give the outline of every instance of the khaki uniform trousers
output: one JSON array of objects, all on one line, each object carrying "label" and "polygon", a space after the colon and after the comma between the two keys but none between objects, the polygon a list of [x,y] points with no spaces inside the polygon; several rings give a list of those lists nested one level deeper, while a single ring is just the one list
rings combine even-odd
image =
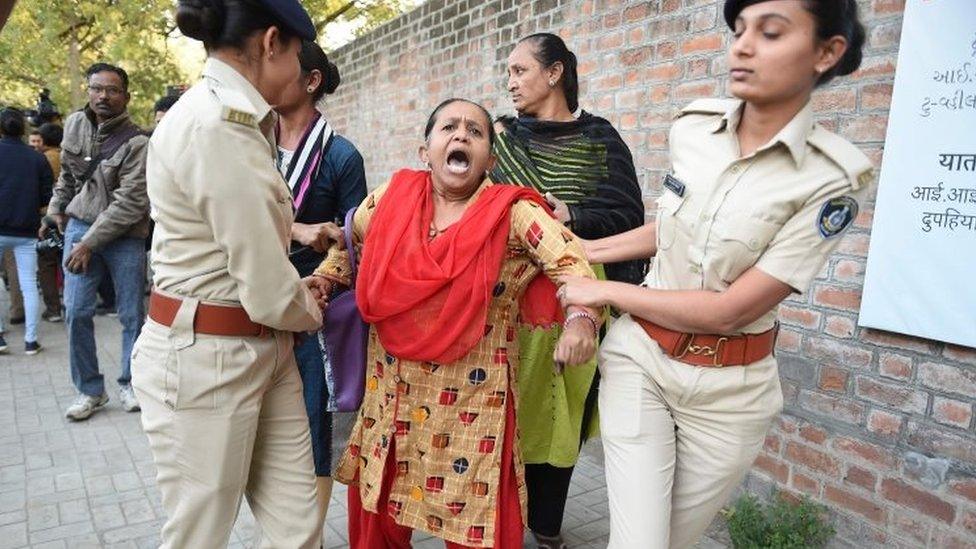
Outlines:
[{"label": "khaki uniform trousers", "polygon": [[167,518],[161,534],[163,548],[226,548],[242,499],[245,495],[261,530],[254,547],[287,549],[319,547],[321,533],[307,414],[302,400],[302,386],[293,351],[293,335],[276,331],[272,336],[232,338],[193,334],[192,323],[197,301],[186,298],[170,328],[148,319],[135,345],[132,359],[133,385],[142,408],[142,425],[148,437],[157,469],[157,480]]},{"label": "khaki uniform trousers", "polygon": [[667,358],[656,343],[626,314],[612,325],[601,346],[599,402],[610,512],[610,549],[656,549],[693,547],[745,475],[762,446],[771,421],[781,410],[783,401],[775,359],[771,356],[749,366],[709,368],[690,365]]}]

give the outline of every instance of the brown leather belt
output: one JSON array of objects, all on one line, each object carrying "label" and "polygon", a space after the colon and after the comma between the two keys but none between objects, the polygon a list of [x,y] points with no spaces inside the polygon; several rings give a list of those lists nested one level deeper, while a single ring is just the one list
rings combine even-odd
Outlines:
[{"label": "brown leather belt", "polygon": [[778,323],[771,329],[758,334],[747,334],[735,336],[725,336],[709,334],[693,334],[673,331],[636,316],[632,317],[656,343],[657,342],[665,353],[674,359],[692,365],[710,367],[718,367],[748,365],[761,360],[773,352],[779,327]]},{"label": "brown leather belt", "polygon": [[[271,333],[272,329],[252,321],[242,307],[198,303],[193,321],[194,333],[221,336],[244,337],[262,336]],[[182,303],[181,299],[162,295],[152,291],[149,303],[149,317],[156,322],[166,326],[171,326]]]}]

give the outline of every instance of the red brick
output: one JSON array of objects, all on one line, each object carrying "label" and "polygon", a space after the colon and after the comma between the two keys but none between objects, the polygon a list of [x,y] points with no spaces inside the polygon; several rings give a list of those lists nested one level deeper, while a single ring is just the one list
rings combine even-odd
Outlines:
[{"label": "red brick", "polygon": [[948,359],[959,362],[964,362],[972,365],[976,365],[976,349],[959,346],[951,344],[946,344],[942,354]]},{"label": "red brick", "polygon": [[714,97],[716,90],[716,84],[710,80],[705,82],[691,82],[679,84],[675,89],[674,95],[676,99],[685,100]]},{"label": "red brick", "polygon": [[957,427],[968,428],[971,423],[973,415],[973,404],[937,396],[934,398],[932,416],[937,422]]},{"label": "red brick", "polygon": [[863,283],[865,268],[865,262],[854,260],[840,259],[835,265],[833,271],[833,277],[836,281],[848,283],[855,283],[859,284]]},{"label": "red brick", "polygon": [[864,234],[849,233],[843,237],[837,245],[836,251],[840,254],[845,254],[860,257],[866,257],[869,246],[869,237]]},{"label": "red brick", "polygon": [[674,79],[681,75],[682,69],[680,65],[674,62],[668,62],[670,63],[659,64],[651,67],[646,76],[647,80],[652,81],[669,81]]},{"label": "red brick", "polygon": [[697,79],[707,77],[710,64],[710,60],[706,58],[691,59],[687,64],[687,68],[685,76],[686,79]]},{"label": "red brick", "polygon": [[956,508],[951,504],[930,493],[910,485],[898,479],[886,478],[881,482],[881,493],[887,499],[947,523],[952,523],[956,515]]},{"label": "red brick", "polygon": [[826,320],[824,328],[824,332],[830,335],[838,338],[847,339],[854,335],[856,330],[856,326],[853,320],[849,318],[835,315],[831,315]]},{"label": "red brick", "polygon": [[807,424],[800,428],[799,433],[801,438],[809,442],[811,442],[817,445],[823,445],[827,439],[828,433],[823,429],[812,424]]},{"label": "red brick", "polygon": [[882,376],[902,380],[907,380],[911,378],[913,369],[912,364],[912,359],[909,357],[892,353],[885,352],[880,354],[879,359],[879,371]]},{"label": "red brick", "polygon": [[806,410],[817,412],[833,420],[854,424],[860,423],[864,413],[864,406],[860,403],[845,398],[808,391],[801,391],[799,397],[799,405]]},{"label": "red brick", "polygon": [[792,330],[786,329],[781,329],[777,335],[776,348],[778,351],[793,352],[799,352],[801,348],[801,338],[800,334]]},{"label": "red brick", "polygon": [[856,94],[854,89],[849,88],[833,88],[817,91],[812,97],[813,107],[817,113],[825,113],[833,115],[838,112],[853,112],[856,107]]},{"label": "red brick", "polygon": [[972,549],[976,544],[976,540],[970,537],[967,540],[960,536],[961,532],[950,530],[936,530],[933,534],[929,547],[935,547],[939,549]]},{"label": "red brick", "polygon": [[887,77],[893,75],[895,71],[894,57],[887,55],[880,55],[873,57],[866,57],[862,62],[859,70],[852,75],[852,78],[858,79],[880,77]]},{"label": "red brick", "polygon": [[789,468],[787,464],[773,457],[760,453],[754,462],[754,466],[760,470],[766,473],[766,475],[780,483],[786,483],[789,475]]},{"label": "red brick", "polygon": [[798,432],[799,426],[795,420],[791,418],[781,414],[779,421],[779,429],[788,434],[794,434]]},{"label": "red brick", "polygon": [[823,452],[802,444],[792,441],[787,443],[784,456],[790,462],[796,464],[832,477],[837,477],[839,474],[839,464],[834,458]]},{"label": "red brick", "polygon": [[626,22],[632,23],[648,17],[650,10],[650,3],[643,3],[627,8],[624,12],[623,17]]},{"label": "red brick", "polygon": [[865,369],[870,366],[873,356],[871,352],[857,345],[821,337],[808,336],[804,340],[803,351],[807,357],[835,367],[856,368]]},{"label": "red brick", "polygon": [[711,34],[696,37],[683,42],[681,48],[682,53],[687,54],[719,50],[723,48],[723,36],[720,34]]},{"label": "red brick", "polygon": [[871,5],[873,13],[879,15],[883,15],[897,13],[903,13],[905,5],[905,0],[873,0]]},{"label": "red brick", "polygon": [[869,412],[867,422],[868,431],[886,438],[897,438],[905,419],[900,415],[890,413],[882,410],[874,409]]},{"label": "red brick", "polygon": [[652,57],[653,49],[651,46],[642,46],[644,47],[633,48],[625,51],[620,54],[620,60],[621,64],[626,66],[643,64]]},{"label": "red brick", "polygon": [[770,434],[765,437],[764,444],[764,450],[771,454],[779,454],[781,447],[781,437],[774,435]]},{"label": "red brick", "polygon": [[798,326],[811,330],[815,330],[819,328],[822,315],[818,312],[804,307],[797,307],[786,305],[781,305],[778,311],[778,315],[781,322],[785,324]]},{"label": "red brick", "polygon": [[815,496],[819,496],[821,486],[820,482],[793,469],[792,473],[790,485],[798,490]]},{"label": "red brick", "polygon": [[847,457],[862,461],[871,465],[874,469],[889,470],[894,470],[896,463],[894,456],[887,450],[870,443],[848,437],[835,437],[831,445],[835,453]]},{"label": "red brick", "polygon": [[855,312],[859,310],[861,301],[861,292],[858,290],[854,290],[829,286],[818,286],[815,290],[813,295],[814,303],[822,306]]},{"label": "red brick", "polygon": [[969,478],[967,479],[952,481],[949,485],[952,492],[968,499],[976,503],[976,479]]},{"label": "red brick", "polygon": [[838,505],[843,508],[863,516],[875,523],[882,523],[885,519],[885,514],[883,509],[880,505],[865,498],[838,487],[827,485],[824,488],[824,498]]},{"label": "red brick", "polygon": [[868,42],[872,48],[880,48],[893,47],[898,45],[900,37],[901,25],[901,21],[878,24],[873,27],[870,32]]},{"label": "red brick", "polygon": [[970,434],[966,433],[957,434],[954,430],[937,428],[938,426],[928,423],[909,421],[906,431],[908,444],[917,448],[927,453],[941,457],[952,458],[968,462],[970,464],[976,464],[976,442]]},{"label": "red brick", "polygon": [[918,379],[924,385],[942,391],[961,394],[970,397],[976,393],[976,371],[940,363],[925,362],[919,366]]},{"label": "red brick", "polygon": [[824,366],[820,373],[819,388],[823,390],[843,393],[846,391],[846,387],[849,374],[846,370]]},{"label": "red brick", "polygon": [[926,546],[928,541],[930,532],[932,528],[928,520],[921,517],[916,513],[905,511],[892,507],[887,510],[888,524],[888,530],[906,537],[920,546]]},{"label": "red brick", "polygon": [[965,511],[960,517],[958,522],[958,526],[960,526],[972,535],[972,534],[976,534],[976,514],[972,511]]},{"label": "red brick", "polygon": [[693,32],[705,31],[715,27],[717,17],[715,9],[705,9],[692,14],[690,18],[689,30]]},{"label": "red brick", "polygon": [[856,117],[844,120],[841,124],[839,133],[855,142],[884,141],[886,133],[887,121],[887,115],[866,115],[862,114]]},{"label": "red brick", "polygon": [[890,107],[893,85],[889,83],[878,83],[865,85],[861,89],[861,109],[887,109]]},{"label": "red brick", "polygon": [[924,414],[927,406],[928,396],[925,392],[913,390],[901,384],[892,383],[862,376],[857,378],[855,388],[855,394],[864,399],[889,406],[906,412]]},{"label": "red brick", "polygon": [[598,48],[603,51],[612,50],[620,47],[623,45],[624,37],[624,32],[616,32],[614,33],[605,35],[598,41]]},{"label": "red brick", "polygon": [[845,482],[861,487],[873,493],[876,485],[877,477],[874,473],[855,465],[850,465],[844,478]]},{"label": "red brick", "polygon": [[902,350],[909,350],[921,353],[931,353],[931,343],[929,340],[873,329],[864,329],[861,334],[861,339],[867,342],[880,346],[896,348]]}]

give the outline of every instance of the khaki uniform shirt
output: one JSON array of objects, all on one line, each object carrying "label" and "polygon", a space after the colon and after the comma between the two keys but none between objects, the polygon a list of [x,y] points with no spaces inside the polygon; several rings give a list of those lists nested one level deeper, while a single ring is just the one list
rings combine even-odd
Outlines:
[{"label": "khaki uniform shirt", "polygon": [[[770,142],[749,156],[741,157],[735,132],[745,103],[735,99],[709,99],[696,101],[683,110],[670,131],[671,173],[666,179],[657,217],[657,256],[644,284],[659,289],[724,291],[747,269],[756,267],[801,293],[806,291],[851,223],[867,194],[873,170],[869,161],[855,146],[813,122],[812,108],[808,103]],[[773,327],[777,313],[775,308],[741,330],[745,333],[758,333]]]},{"label": "khaki uniform shirt", "polygon": [[274,113],[256,89],[229,65],[212,58],[205,64],[203,80],[188,90],[157,127],[150,141],[147,176],[152,218],[156,221],[152,250],[154,285],[158,290],[211,302],[242,305],[253,321],[277,329],[297,332],[315,330],[321,323],[321,312],[286,256],[293,217],[291,194],[275,166]]}]

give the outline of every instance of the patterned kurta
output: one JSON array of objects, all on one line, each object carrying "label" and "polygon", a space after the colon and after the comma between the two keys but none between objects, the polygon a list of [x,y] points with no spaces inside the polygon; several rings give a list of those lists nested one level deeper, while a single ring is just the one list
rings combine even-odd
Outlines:
[{"label": "patterned kurta", "polygon": [[[401,359],[386,353],[374,329],[370,330],[365,398],[347,449],[334,476],[342,483],[354,482],[357,471],[363,507],[370,512],[388,512],[401,525],[422,530],[449,541],[474,546],[491,546],[495,537],[496,500],[500,482],[507,393],[517,391],[511,379],[517,379],[518,343],[515,326],[520,295],[541,268],[550,278],[565,275],[594,276],[577,238],[535,203],[521,200],[512,206],[508,247],[488,311],[484,337],[468,354],[453,363],[439,364]],[[390,491],[388,509],[378,510],[377,504],[391,437],[395,437],[396,476]],[[361,241],[386,187],[381,187],[366,199],[354,217],[355,240]],[[349,268],[347,254],[333,249],[317,272],[348,284]],[[514,461],[524,518],[526,500],[523,469],[516,439]]]}]

